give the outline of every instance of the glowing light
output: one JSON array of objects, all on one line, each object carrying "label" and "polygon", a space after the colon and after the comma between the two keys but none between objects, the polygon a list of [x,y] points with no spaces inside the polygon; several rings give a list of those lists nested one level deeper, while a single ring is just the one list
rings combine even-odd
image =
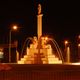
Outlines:
[{"label": "glowing light", "polygon": [[68,41],[66,39],[65,44],[68,44]]},{"label": "glowing light", "polygon": [[42,40],[48,40],[48,37],[41,37]]},{"label": "glowing light", "polygon": [[17,30],[18,27],[16,25],[12,27],[14,28],[12,29]]},{"label": "glowing light", "polygon": [[80,35],[78,37],[80,40]]},{"label": "glowing light", "polygon": [[46,42],[48,39],[48,37],[45,37]]},{"label": "glowing light", "polygon": [[76,62],[78,63],[70,63],[73,65],[80,65],[80,62]]},{"label": "glowing light", "polygon": [[78,44],[78,47],[80,47],[80,44]]}]

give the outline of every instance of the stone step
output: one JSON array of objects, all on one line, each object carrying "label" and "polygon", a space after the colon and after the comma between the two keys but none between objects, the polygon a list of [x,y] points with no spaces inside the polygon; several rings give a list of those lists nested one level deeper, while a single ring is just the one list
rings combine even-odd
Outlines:
[{"label": "stone step", "polygon": [[34,57],[29,57],[27,58],[25,59],[27,60],[34,60]]},{"label": "stone step", "polygon": [[[40,55],[39,55],[43,64],[49,64],[47,63],[52,64],[61,63],[63,62],[56,57],[54,56],[56,55],[49,53],[51,54],[47,53],[47,54],[40,53]],[[24,55],[23,59],[22,57],[21,60],[18,61],[18,64],[34,64],[38,62],[39,61],[35,61],[39,59],[37,59],[38,57],[38,53],[33,53],[35,54],[30,53],[32,54]]]},{"label": "stone step", "polygon": [[[24,58],[35,58],[39,55],[36,55],[32,56],[28,56]],[[42,58],[45,58],[45,56],[43,55],[39,56]]]},{"label": "stone step", "polygon": [[47,63],[52,64],[62,64],[62,63],[61,59],[60,61],[50,61]]},{"label": "stone step", "polygon": [[[39,55],[42,57],[55,57],[55,55]],[[26,55],[23,57],[37,57],[38,53],[37,55]]]},{"label": "stone step", "polygon": [[27,59],[25,58],[21,58],[21,61],[25,61]]},{"label": "stone step", "polygon": [[47,61],[43,61],[43,64],[48,64],[48,62]]},{"label": "stone step", "polygon": [[46,57],[51,58],[55,58],[55,55],[49,55]]},{"label": "stone step", "polygon": [[[39,54],[39,55],[43,55],[43,53],[39,53]],[[33,53],[35,54],[33,55],[37,55],[38,53]]]},{"label": "stone step", "polygon": [[59,61],[59,59],[57,58],[48,58],[48,61]]},{"label": "stone step", "polygon": [[29,60],[24,63],[26,64],[31,64],[33,63]]},{"label": "stone step", "polygon": [[20,61],[22,60],[18,61],[18,64],[24,64],[24,61]]},{"label": "stone step", "polygon": [[48,59],[46,58],[41,58],[42,61],[48,61]]},{"label": "stone step", "polygon": [[24,58],[28,58],[28,56],[26,55],[24,55]]}]

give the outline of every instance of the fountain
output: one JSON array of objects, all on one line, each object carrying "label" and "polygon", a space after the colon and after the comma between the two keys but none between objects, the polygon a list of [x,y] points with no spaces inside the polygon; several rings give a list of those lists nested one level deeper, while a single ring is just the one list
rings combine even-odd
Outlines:
[{"label": "fountain", "polygon": [[[57,43],[54,39],[51,39],[47,37],[43,37],[42,34],[42,18],[43,14],[41,12],[41,4],[39,4],[38,7],[37,24],[37,35],[39,36],[35,37],[26,39],[23,46],[22,52],[22,55],[24,51],[23,50],[24,50],[24,46],[28,44],[29,43],[25,44],[28,39],[32,41],[32,42],[29,47],[27,45],[26,49],[25,54],[18,62],[18,64],[62,64],[63,60],[62,55],[62,53]],[[52,48],[52,46],[49,42],[51,41],[54,46],[54,48]]]}]

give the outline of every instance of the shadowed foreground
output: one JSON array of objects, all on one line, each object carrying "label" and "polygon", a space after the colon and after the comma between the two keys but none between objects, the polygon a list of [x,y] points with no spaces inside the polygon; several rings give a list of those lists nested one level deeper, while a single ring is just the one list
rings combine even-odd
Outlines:
[{"label": "shadowed foreground", "polygon": [[0,80],[80,80],[80,65],[76,65],[66,64],[60,64],[48,65],[49,64],[41,65],[37,64],[39,65],[34,64],[36,65],[21,64],[0,64]]}]

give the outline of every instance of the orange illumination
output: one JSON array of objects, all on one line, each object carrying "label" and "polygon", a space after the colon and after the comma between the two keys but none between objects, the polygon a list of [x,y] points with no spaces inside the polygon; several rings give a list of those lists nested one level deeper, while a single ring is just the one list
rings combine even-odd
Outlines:
[{"label": "orange illumination", "polygon": [[73,65],[80,65],[80,62],[76,63],[70,63]]},{"label": "orange illumination", "polygon": [[42,40],[44,40],[44,37],[41,37]]},{"label": "orange illumination", "polygon": [[48,40],[48,37],[41,37],[42,40]]},{"label": "orange illumination", "polygon": [[78,37],[80,40],[80,35]]},{"label": "orange illumination", "polygon": [[65,41],[65,44],[68,44],[68,41]]},{"label": "orange illumination", "polygon": [[16,25],[12,27],[14,28],[12,29],[17,30],[18,27]]},{"label": "orange illumination", "polygon": [[48,37],[45,37],[45,40],[48,40]]},{"label": "orange illumination", "polygon": [[80,47],[80,44],[78,44],[78,47]]}]

